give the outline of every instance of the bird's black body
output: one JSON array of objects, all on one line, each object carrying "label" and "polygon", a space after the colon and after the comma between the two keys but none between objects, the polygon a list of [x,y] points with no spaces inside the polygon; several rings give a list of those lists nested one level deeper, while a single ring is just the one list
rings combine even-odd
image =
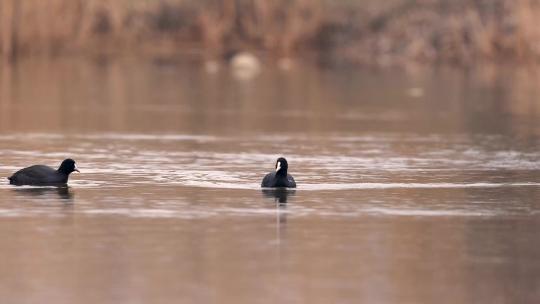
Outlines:
[{"label": "bird's black body", "polygon": [[276,162],[276,171],[267,174],[262,180],[261,187],[268,188],[275,188],[279,187],[294,188],[296,187],[296,183],[294,179],[291,175],[287,173],[288,168],[288,164],[285,158],[279,158]]},{"label": "bird's black body", "polygon": [[269,187],[284,187],[295,188],[296,184],[293,177],[289,174],[285,175],[286,176],[279,175],[275,172],[271,172],[266,175],[263,179],[261,186],[266,188]]},{"label": "bird's black body", "polygon": [[58,170],[52,168],[44,165],[36,165],[21,169],[8,178],[11,184],[16,185],[25,185],[46,186],[50,185],[54,186],[67,184],[70,173],[74,171],[78,171],[73,160],[67,159],[63,161]]}]

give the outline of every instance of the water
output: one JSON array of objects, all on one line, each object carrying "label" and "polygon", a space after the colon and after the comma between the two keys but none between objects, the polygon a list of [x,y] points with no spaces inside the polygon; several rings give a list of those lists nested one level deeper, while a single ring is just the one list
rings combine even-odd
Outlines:
[{"label": "water", "polygon": [[[6,303],[529,303],[537,303],[540,298],[540,249],[537,231],[540,227],[540,159],[536,77],[521,71],[472,71],[440,70],[422,71],[322,70],[310,65],[298,66],[289,71],[268,68],[253,80],[237,79],[226,68],[213,75],[189,61],[91,60],[26,61],[2,71],[0,86],[0,176],[7,176],[21,167],[37,163],[57,166],[63,158],[74,157],[82,174],[73,173],[68,188],[0,186],[0,299]],[[286,156],[299,188],[286,191],[260,191],[259,182],[278,156]]]}]

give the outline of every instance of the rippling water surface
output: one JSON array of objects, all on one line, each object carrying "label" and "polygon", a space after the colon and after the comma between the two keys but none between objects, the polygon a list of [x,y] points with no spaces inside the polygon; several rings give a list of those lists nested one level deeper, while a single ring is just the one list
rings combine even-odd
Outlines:
[{"label": "rippling water surface", "polygon": [[[298,66],[287,72],[269,68],[252,80],[235,79],[226,68],[213,75],[187,62],[93,61],[24,62],[4,71],[0,79],[0,175],[5,177],[24,166],[38,163],[56,166],[66,157],[75,158],[82,174],[72,174],[68,188],[12,186],[0,182],[0,297],[8,303],[297,303],[537,303],[540,298],[540,201],[540,164],[538,111],[534,85],[528,86],[517,71],[511,76],[491,72],[328,70]],[[295,190],[260,190],[260,181],[278,156],[285,156],[299,187]]]}]

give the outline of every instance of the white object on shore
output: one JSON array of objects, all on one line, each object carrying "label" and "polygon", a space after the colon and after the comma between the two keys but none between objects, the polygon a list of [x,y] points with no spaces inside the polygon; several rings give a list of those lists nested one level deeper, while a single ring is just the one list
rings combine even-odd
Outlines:
[{"label": "white object on shore", "polygon": [[231,62],[230,60],[230,65],[233,70],[233,75],[241,79],[250,79],[260,73],[261,67],[260,60],[254,55],[250,53],[246,52],[240,52],[232,57]]}]

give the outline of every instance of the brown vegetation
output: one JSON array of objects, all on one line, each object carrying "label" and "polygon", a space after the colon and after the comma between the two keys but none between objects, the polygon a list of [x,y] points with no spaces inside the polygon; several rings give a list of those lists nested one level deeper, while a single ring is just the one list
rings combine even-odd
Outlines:
[{"label": "brown vegetation", "polygon": [[437,61],[470,64],[480,61],[524,61],[529,62],[538,60],[540,53],[540,18],[540,3],[536,0],[478,0],[474,1],[426,0],[403,1],[393,9],[371,19],[370,24],[361,29],[363,37],[354,41],[347,49],[347,54],[360,61],[376,60],[380,62],[420,61],[427,62]]},{"label": "brown vegetation", "polygon": [[201,53],[210,57],[219,57],[234,51],[246,49],[260,51],[276,57],[288,57],[312,51],[331,61],[389,64],[408,62],[455,62],[467,64],[482,60],[536,61],[540,55],[540,5],[538,0],[390,0],[386,1],[364,0],[274,0],[86,0],[0,0],[0,28],[2,57],[10,61],[15,55],[54,54],[98,52],[112,53],[131,52],[175,54],[181,52]]}]

